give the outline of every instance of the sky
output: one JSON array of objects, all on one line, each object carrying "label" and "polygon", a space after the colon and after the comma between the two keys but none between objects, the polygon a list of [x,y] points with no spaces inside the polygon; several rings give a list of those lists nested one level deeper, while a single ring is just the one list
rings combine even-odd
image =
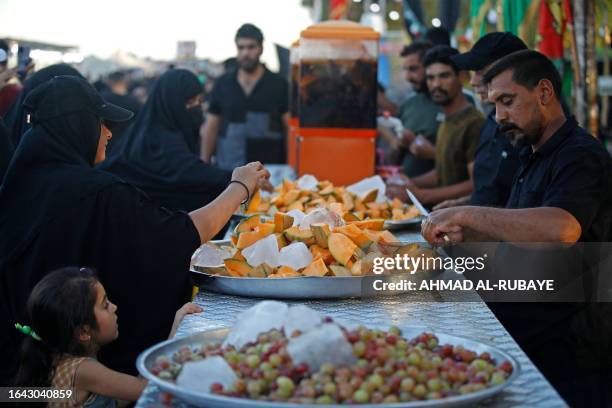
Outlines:
[{"label": "sky", "polygon": [[176,52],[176,41],[193,40],[197,42],[197,55],[219,61],[234,56],[236,52],[233,40],[236,31],[241,24],[249,22],[259,26],[265,36],[263,62],[276,61],[275,43],[288,47],[295,40],[299,38],[300,31],[312,23],[309,10],[302,7],[299,0],[173,0],[169,1],[119,0],[92,1],[88,0],[0,0],[0,37],[22,38],[68,45],[77,45],[84,56],[92,54],[105,58],[119,50],[159,59],[172,59]]}]

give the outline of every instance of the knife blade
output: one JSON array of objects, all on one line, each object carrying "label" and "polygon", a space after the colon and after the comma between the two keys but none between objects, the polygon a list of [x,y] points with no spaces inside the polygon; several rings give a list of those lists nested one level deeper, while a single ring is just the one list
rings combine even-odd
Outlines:
[{"label": "knife blade", "polygon": [[[411,200],[415,206],[421,213],[425,217],[429,216],[429,212],[423,205],[416,197],[408,188],[406,188],[406,192]],[[443,234],[442,237],[444,240],[445,244],[451,244],[451,241],[447,234]]]}]

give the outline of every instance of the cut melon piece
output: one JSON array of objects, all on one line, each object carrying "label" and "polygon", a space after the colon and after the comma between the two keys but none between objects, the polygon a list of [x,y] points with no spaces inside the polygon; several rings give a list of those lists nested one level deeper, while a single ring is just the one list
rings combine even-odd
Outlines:
[{"label": "cut melon piece", "polygon": [[260,215],[256,214],[249,217],[243,220],[235,227],[234,232],[237,236],[238,235],[243,232],[254,231],[261,222]]},{"label": "cut melon piece", "polygon": [[352,276],[352,274],[350,270],[345,267],[338,265],[330,265],[329,267],[331,271],[334,276]]},{"label": "cut melon piece", "polygon": [[231,237],[230,238],[233,245],[237,245],[236,244],[238,240],[238,236],[236,235],[231,235]]},{"label": "cut melon piece", "polygon": [[294,221],[293,217],[285,213],[278,212],[274,214],[275,232],[277,233],[281,233],[292,226]]},{"label": "cut melon piece", "polygon": [[351,194],[345,191],[342,195],[342,200],[346,211],[351,211],[354,207],[354,202],[353,198]]},{"label": "cut melon piece", "polygon": [[346,223],[347,222],[360,221],[361,219],[353,212],[348,212],[343,215],[343,218]]},{"label": "cut melon piece", "polygon": [[315,223],[310,226],[317,244],[320,248],[328,248],[328,240],[330,232],[329,225],[324,223]]},{"label": "cut melon piece", "polygon": [[224,259],[224,264],[230,276],[241,277],[247,276],[248,274],[252,272],[252,268],[247,262],[235,259]]},{"label": "cut melon piece", "polygon": [[302,274],[305,276],[318,276],[320,277],[326,275],[328,271],[327,267],[323,259],[319,258],[312,262],[303,270]]},{"label": "cut melon piece", "polygon": [[314,235],[311,230],[302,230],[295,226],[285,230],[284,234],[287,239],[293,242],[295,241],[302,242],[307,245],[312,245],[315,241]]},{"label": "cut melon piece", "polygon": [[301,274],[292,268],[288,266],[281,266],[277,271],[275,274],[278,277],[286,278],[287,277],[297,277],[302,276]]},{"label": "cut melon piece", "polygon": [[330,184],[319,191],[319,194],[322,195],[330,195],[334,193],[334,189],[333,185]]},{"label": "cut melon piece", "polygon": [[315,244],[316,245],[313,245],[309,248],[311,253],[313,257],[313,259],[321,258],[327,266],[328,265],[329,265],[335,261],[335,260],[328,249],[322,248],[319,246]]},{"label": "cut melon piece", "polygon": [[258,188],[254,193],[250,200],[246,210],[246,214],[249,214],[254,213],[258,211],[260,206],[261,200],[260,190]]},{"label": "cut melon piece", "polygon": [[294,201],[292,204],[288,205],[287,210],[288,212],[294,210],[304,211],[304,206],[302,202],[298,201]]},{"label": "cut melon piece", "polygon": [[238,260],[246,262],[246,259],[242,254],[240,250],[237,250],[232,257],[232,259]]},{"label": "cut melon piece", "polygon": [[364,194],[364,195],[361,200],[363,204],[365,204],[370,203],[375,201],[378,195],[378,189],[374,189]]},{"label": "cut melon piece", "polygon": [[359,228],[353,224],[349,224],[344,226],[334,228],[334,232],[340,233],[346,236],[352,240],[359,248],[364,248],[371,244],[372,240],[368,238],[368,236]]},{"label": "cut melon piece", "polygon": [[343,265],[347,265],[351,258],[354,254],[357,248],[357,246],[346,236],[342,234],[338,233],[332,233],[329,237],[328,242],[328,246],[331,253],[338,263]]},{"label": "cut melon piece", "polygon": [[263,278],[267,277],[267,275],[266,271],[263,266],[265,264],[262,264],[253,269],[249,272],[247,276],[249,277],[258,278]]},{"label": "cut melon piece", "polygon": [[283,233],[277,233],[275,234],[276,236],[279,250],[288,245],[287,241]]},{"label": "cut melon piece", "polygon": [[275,228],[274,224],[269,223],[265,223],[260,225],[253,231],[249,231],[240,233],[236,246],[239,249],[243,249],[248,247],[252,245],[259,240],[264,238],[273,233]]},{"label": "cut melon piece", "polygon": [[354,225],[362,230],[367,229],[378,231],[382,231],[384,227],[384,224],[385,220],[383,219],[367,219],[369,220],[356,221],[350,222],[350,225]]},{"label": "cut melon piece", "polygon": [[296,201],[299,198],[300,194],[300,190],[295,189],[290,191],[289,191],[282,197],[282,201],[285,205],[289,205]]},{"label": "cut melon piece", "polygon": [[387,230],[386,230],[379,232],[379,242],[387,243],[387,244],[400,242],[392,233]]}]

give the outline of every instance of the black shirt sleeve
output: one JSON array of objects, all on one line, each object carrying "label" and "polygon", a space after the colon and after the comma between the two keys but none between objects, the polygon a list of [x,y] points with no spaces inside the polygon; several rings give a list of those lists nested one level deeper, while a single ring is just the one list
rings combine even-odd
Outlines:
[{"label": "black shirt sleeve", "polygon": [[566,148],[559,151],[550,175],[551,179],[548,187],[544,193],[543,206],[555,207],[563,209],[573,215],[580,224],[583,232],[589,230],[602,204],[605,191],[605,175],[609,174],[609,169],[606,168],[606,162],[597,154],[584,146],[574,148]]}]

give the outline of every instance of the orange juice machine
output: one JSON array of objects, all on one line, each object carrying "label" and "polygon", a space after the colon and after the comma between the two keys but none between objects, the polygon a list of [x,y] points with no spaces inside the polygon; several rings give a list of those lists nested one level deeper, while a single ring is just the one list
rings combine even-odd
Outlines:
[{"label": "orange juice machine", "polygon": [[290,76],[289,99],[289,110],[288,133],[287,156],[287,163],[294,169],[296,169],[297,157],[297,129],[299,125],[298,109],[299,79],[299,58],[298,54],[299,50],[299,40],[293,43],[290,48],[289,61],[290,59]]},{"label": "orange juice machine", "polygon": [[299,44],[298,126],[296,142],[298,175],[311,174],[321,180],[327,179],[338,185],[350,184],[375,173],[375,150],[377,99],[377,71],[379,34],[371,28],[350,21],[327,21],[309,27],[301,33]]}]

